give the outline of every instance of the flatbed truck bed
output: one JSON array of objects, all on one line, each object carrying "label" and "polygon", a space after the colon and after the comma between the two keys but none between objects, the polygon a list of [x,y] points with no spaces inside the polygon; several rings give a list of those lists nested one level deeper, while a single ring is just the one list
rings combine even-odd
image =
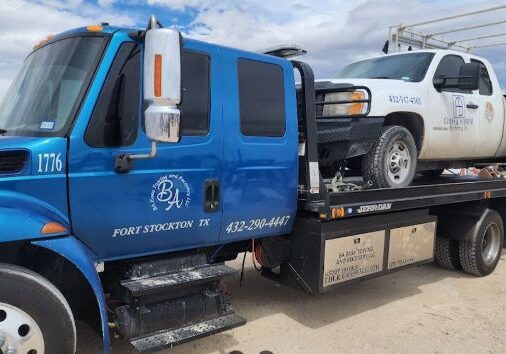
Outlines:
[{"label": "flatbed truck bed", "polygon": [[476,201],[506,197],[506,179],[500,178],[488,178],[469,176],[444,175],[434,178],[419,177],[412,186],[396,189],[387,189],[363,190],[344,192],[330,192],[326,194],[325,200],[312,202],[301,200],[304,209],[319,213],[321,219],[328,220],[339,218],[345,218],[382,213],[424,208],[429,208],[441,205]]}]

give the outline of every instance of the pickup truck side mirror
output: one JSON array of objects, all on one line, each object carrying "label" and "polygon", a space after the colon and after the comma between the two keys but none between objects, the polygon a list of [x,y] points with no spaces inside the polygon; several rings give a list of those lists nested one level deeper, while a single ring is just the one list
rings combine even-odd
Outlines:
[{"label": "pickup truck side mirror", "polygon": [[453,77],[447,77],[435,78],[433,81],[434,86],[438,91],[442,91],[446,89],[457,89],[465,91],[473,91],[479,89],[480,65],[477,63],[465,63],[460,66],[459,71],[459,76]]},{"label": "pickup truck side mirror", "polygon": [[480,67],[479,63],[465,63],[460,66],[458,81],[458,88],[464,90],[474,91],[479,89]]},{"label": "pickup truck side mirror", "polygon": [[181,35],[177,30],[162,28],[156,28],[147,30],[145,40],[144,71],[144,97],[149,105],[145,112],[144,121],[146,135],[153,142],[176,143],[180,141],[180,113],[178,106],[181,100]]}]

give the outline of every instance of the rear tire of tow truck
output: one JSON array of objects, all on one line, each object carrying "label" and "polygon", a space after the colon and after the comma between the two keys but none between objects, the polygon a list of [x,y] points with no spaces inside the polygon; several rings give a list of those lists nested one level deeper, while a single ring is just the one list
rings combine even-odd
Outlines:
[{"label": "rear tire of tow truck", "polygon": [[362,175],[365,183],[371,182],[373,188],[396,188],[405,187],[410,185],[415,175],[417,162],[417,150],[415,142],[410,132],[404,127],[396,125],[383,127],[378,138],[369,151],[362,160]]},{"label": "rear tire of tow truck", "polygon": [[459,250],[459,256],[462,269],[467,273],[479,276],[486,276],[494,271],[500,258],[503,246],[504,238],[504,231],[503,220],[499,213],[493,210],[487,210],[476,226],[471,239],[460,241]]},{"label": "rear tire of tow truck", "polygon": [[460,262],[459,253],[459,241],[447,238],[441,237],[436,237],[435,246],[435,257],[437,264],[446,269],[451,270],[458,270],[462,269]]},{"label": "rear tire of tow truck", "polygon": [[51,283],[40,275],[22,267],[4,264],[0,264],[0,353],[47,354],[73,354],[76,350],[76,329],[73,315],[69,305],[59,290]]}]

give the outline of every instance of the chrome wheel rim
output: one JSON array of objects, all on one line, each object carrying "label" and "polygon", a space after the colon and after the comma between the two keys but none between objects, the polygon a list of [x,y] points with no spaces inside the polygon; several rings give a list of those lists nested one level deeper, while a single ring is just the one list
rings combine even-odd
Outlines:
[{"label": "chrome wheel rim", "polygon": [[491,265],[495,262],[500,251],[501,237],[500,231],[498,225],[494,223],[495,224],[489,224],[486,229],[484,235],[482,242],[482,259],[486,265]]},{"label": "chrome wheel rim", "polygon": [[412,163],[410,155],[409,150],[405,143],[401,141],[396,141],[391,147],[388,152],[387,157],[387,168],[388,176],[391,182],[398,185],[403,183],[407,180],[409,176]]},{"label": "chrome wheel rim", "polygon": [[22,310],[14,306],[0,302],[0,353],[7,354],[44,354],[44,340],[41,329],[32,317]]}]

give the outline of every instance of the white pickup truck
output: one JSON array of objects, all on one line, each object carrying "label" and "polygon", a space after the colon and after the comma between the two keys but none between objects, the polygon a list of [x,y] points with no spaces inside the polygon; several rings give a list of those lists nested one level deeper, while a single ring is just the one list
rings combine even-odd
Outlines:
[{"label": "white pickup truck", "polygon": [[[448,50],[421,50],[382,56],[353,63],[343,69],[337,78],[319,83],[358,87],[354,93],[326,95],[324,101],[358,100],[348,104],[347,110],[351,117],[357,113],[365,113],[362,117],[349,119],[346,127],[341,132],[348,136],[342,140],[347,141],[344,157],[349,166],[360,167],[365,181],[370,181],[375,188],[404,187],[411,183],[416,173],[427,175],[438,175],[446,168],[469,167],[481,162],[493,162],[506,156],[505,102],[495,73],[487,60],[470,54]],[[339,115],[325,107],[322,117]]]}]

